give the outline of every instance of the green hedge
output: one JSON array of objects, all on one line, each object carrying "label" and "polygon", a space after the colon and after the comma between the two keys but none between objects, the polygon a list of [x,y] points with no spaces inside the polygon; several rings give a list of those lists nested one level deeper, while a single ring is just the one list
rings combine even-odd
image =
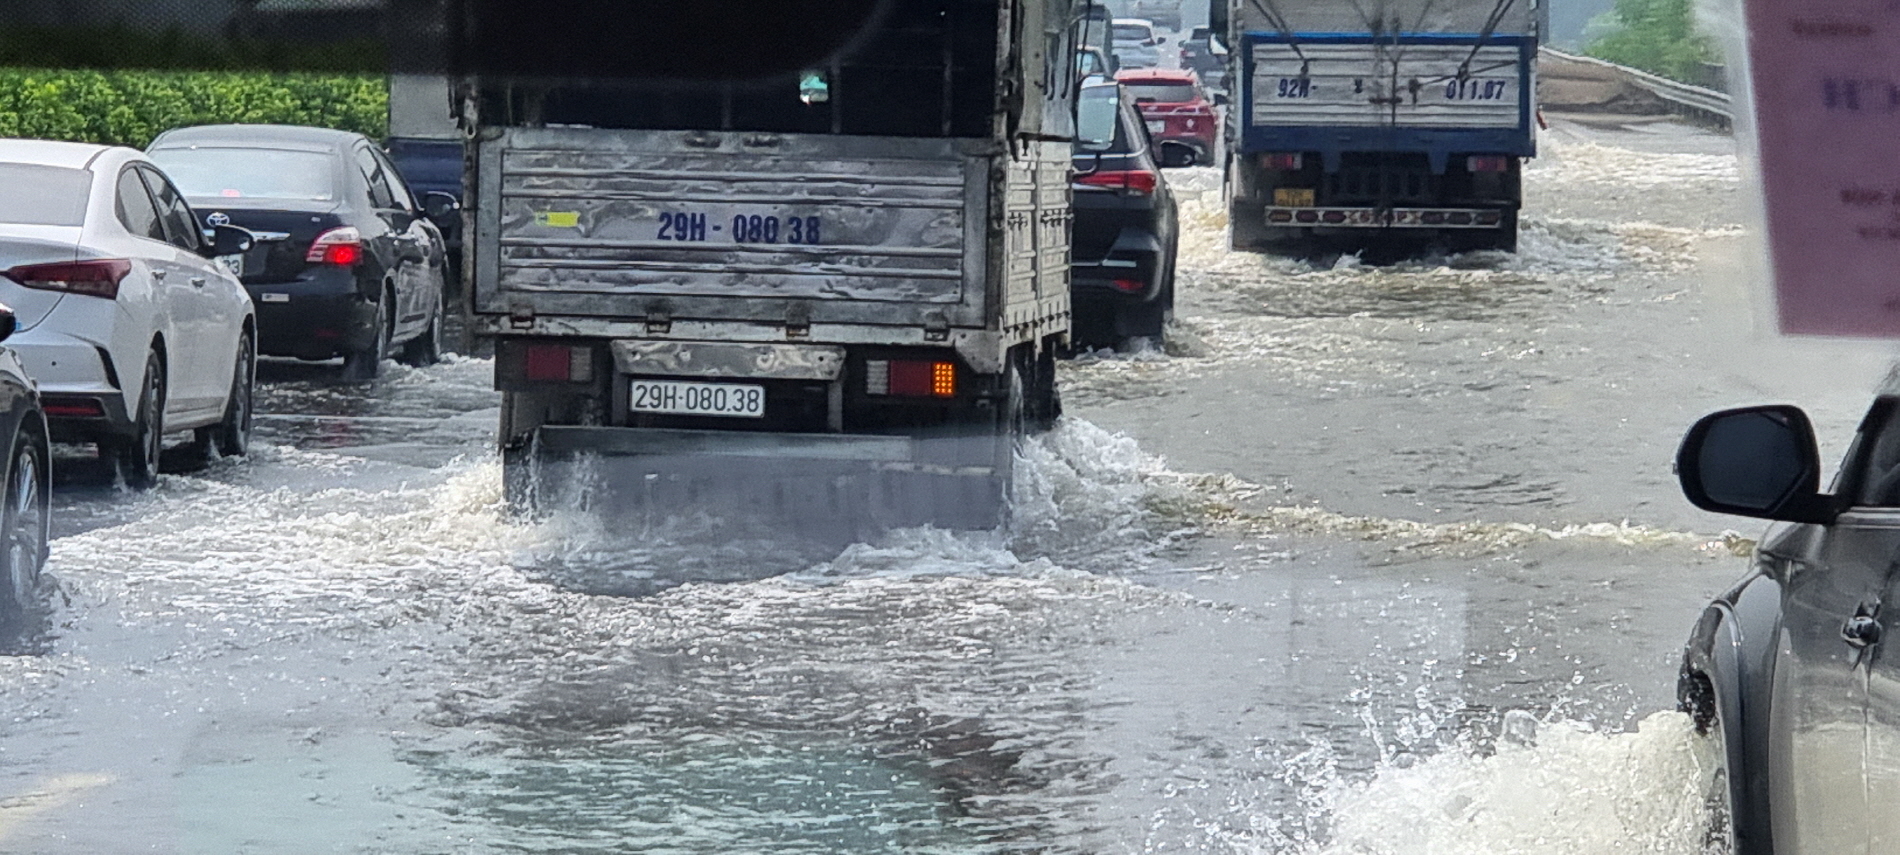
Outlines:
[{"label": "green hedge", "polygon": [[387,132],[387,83],[377,76],[206,72],[73,71],[0,68],[0,137],[44,138],[143,147],[160,132],[174,127],[219,123],[271,123],[321,126],[360,132],[380,140]]},{"label": "green hedge", "polygon": [[1613,11],[1615,29],[1588,45],[1585,51],[1588,55],[1686,82],[1701,83],[1705,64],[1716,61],[1720,55],[1709,39],[1696,30],[1692,0],[1616,0]]}]

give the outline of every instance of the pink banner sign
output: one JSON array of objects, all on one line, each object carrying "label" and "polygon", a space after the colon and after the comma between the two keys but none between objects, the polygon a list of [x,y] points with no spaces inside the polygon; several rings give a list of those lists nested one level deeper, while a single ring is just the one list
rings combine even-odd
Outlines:
[{"label": "pink banner sign", "polygon": [[1746,0],[1751,70],[1779,329],[1787,334],[1900,338],[1900,0]]}]

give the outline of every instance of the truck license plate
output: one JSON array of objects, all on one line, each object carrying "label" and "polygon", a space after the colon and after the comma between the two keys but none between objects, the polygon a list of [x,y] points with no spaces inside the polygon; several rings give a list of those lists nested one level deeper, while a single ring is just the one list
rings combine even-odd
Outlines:
[{"label": "truck license plate", "polygon": [[1274,205],[1280,207],[1313,207],[1315,203],[1316,191],[1311,188],[1275,188],[1274,193]]},{"label": "truck license plate", "polygon": [[1165,120],[1147,120],[1146,124],[1151,134],[1160,134],[1166,132],[1166,124]]},{"label": "truck license plate", "polygon": [[635,379],[630,384],[630,407],[634,412],[749,418],[762,418],[765,413],[764,387],[757,385],[723,384]]},{"label": "truck license plate", "polygon": [[719,207],[708,210],[661,211],[653,224],[653,238],[659,241],[693,243],[816,245],[824,243],[825,225],[821,216],[779,212],[760,208]]}]

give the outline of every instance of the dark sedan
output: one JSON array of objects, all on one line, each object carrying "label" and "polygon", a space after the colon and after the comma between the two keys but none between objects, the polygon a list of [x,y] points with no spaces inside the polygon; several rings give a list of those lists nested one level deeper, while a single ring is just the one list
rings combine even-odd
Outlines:
[{"label": "dark sedan", "polygon": [[1686,647],[1678,695],[1723,762],[1711,800],[1717,809],[1716,843],[1739,855],[1896,851],[1900,846],[1900,815],[1892,809],[1900,795],[1900,655],[1887,656],[1883,640],[1900,616],[1900,387],[1879,395],[1860,427],[1829,492],[1820,491],[1821,464],[1811,423],[1801,410],[1786,405],[1725,411],[1704,418],[1686,436],[1676,464],[1689,500],[1707,510],[1781,521],[1762,539],[1749,574],[1707,608]]},{"label": "dark sedan", "polygon": [[[50,462],[49,425],[35,384],[12,348],[0,346],[0,443],[6,457],[0,458],[0,516],[0,643],[15,637],[44,604],[45,589],[40,575],[48,554],[50,530]],[[12,309],[0,305],[0,342],[13,335],[19,323]],[[0,202],[0,226],[20,216],[9,216],[8,205]]]},{"label": "dark sedan", "polygon": [[1072,253],[1072,337],[1079,346],[1132,348],[1144,340],[1159,344],[1173,307],[1175,262],[1178,231],[1176,204],[1161,174],[1161,166],[1187,166],[1195,162],[1192,149],[1177,143],[1163,143],[1158,152],[1138,111],[1119,83],[1094,78],[1083,85],[1078,100],[1078,137],[1073,160],[1074,178]]},{"label": "dark sedan", "polygon": [[252,231],[256,246],[242,257],[240,277],[256,305],[260,353],[314,360],[344,357],[344,374],[352,380],[374,379],[383,358],[400,346],[399,357],[413,365],[437,361],[443,338],[446,251],[440,223],[456,215],[456,200],[443,194],[427,194],[427,208],[419,204],[384,152],[361,134],[316,128],[262,125],[221,125],[179,129],[160,134],[147,151],[188,197],[209,225],[233,224]]}]

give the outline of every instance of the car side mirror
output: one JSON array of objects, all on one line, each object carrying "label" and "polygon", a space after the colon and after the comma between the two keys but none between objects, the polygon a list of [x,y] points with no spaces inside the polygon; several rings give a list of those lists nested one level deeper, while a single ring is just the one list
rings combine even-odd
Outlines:
[{"label": "car side mirror", "polygon": [[240,227],[228,225],[216,225],[207,230],[206,257],[216,258],[226,256],[241,255],[250,250],[254,242],[254,237],[250,231]]},{"label": "car side mirror", "polygon": [[1159,144],[1160,165],[1165,168],[1182,168],[1194,166],[1198,160],[1198,154],[1194,148],[1186,144],[1174,141],[1164,141]]},{"label": "car side mirror", "polygon": [[1158,46],[1164,44],[1165,40],[1159,37],[1152,37],[1144,43],[1150,46]]},{"label": "car side mirror", "polygon": [[1830,524],[1840,513],[1830,498],[1819,493],[1820,460],[1811,422],[1801,409],[1784,404],[1722,411],[1700,419],[1686,435],[1676,457],[1676,472],[1687,499],[1697,507],[1713,512],[1801,523]]},{"label": "car side mirror", "polygon": [[12,336],[18,329],[18,319],[16,313],[10,308],[0,303],[0,342],[3,342]]},{"label": "car side mirror", "polygon": [[431,191],[424,194],[423,205],[425,216],[429,219],[439,223],[461,211],[461,202],[452,194],[439,191]]}]

